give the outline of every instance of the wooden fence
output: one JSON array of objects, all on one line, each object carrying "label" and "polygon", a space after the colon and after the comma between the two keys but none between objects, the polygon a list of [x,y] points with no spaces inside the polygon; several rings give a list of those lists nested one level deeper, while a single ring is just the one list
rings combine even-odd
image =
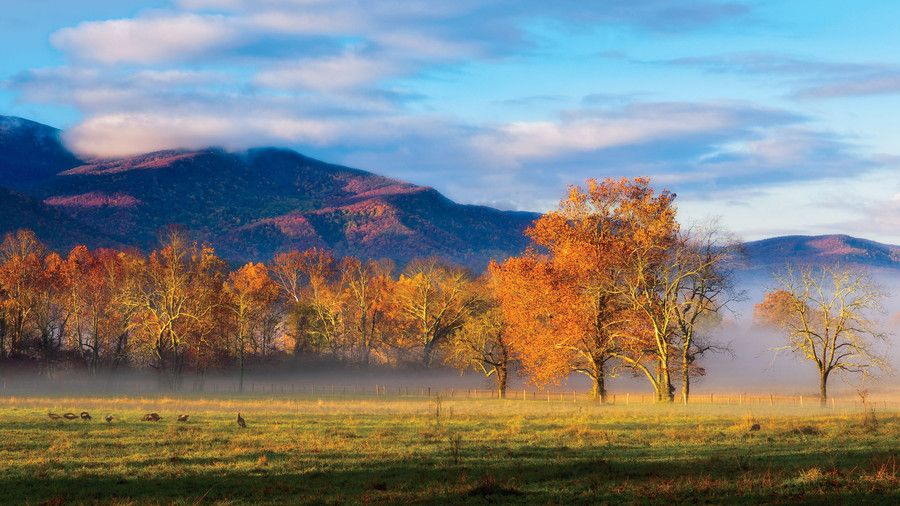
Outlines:
[{"label": "wooden fence", "polygon": [[[97,395],[110,394],[127,395],[194,394],[229,395],[352,398],[417,399],[440,397],[444,399],[495,400],[499,398],[498,391],[488,388],[455,388],[428,386],[411,386],[384,384],[351,384],[300,382],[269,382],[249,381],[244,383],[242,392],[238,382],[214,381],[188,381],[178,393],[162,389],[151,383],[141,382],[99,384],[90,382],[71,381],[56,386],[43,382],[0,382],[0,393],[7,395]],[[819,396],[806,394],[694,393],[690,398],[690,405],[778,406],[807,407],[820,407]],[[525,389],[508,389],[504,401],[528,401],[597,403],[590,392],[581,390],[543,390]],[[606,404],[620,406],[657,404],[656,397],[651,393],[608,393]],[[829,398],[826,409],[861,408],[864,404],[858,396],[838,395]],[[886,410],[900,410],[900,396],[881,397],[872,394],[865,405]],[[680,398],[676,396],[675,404],[681,404]]]}]

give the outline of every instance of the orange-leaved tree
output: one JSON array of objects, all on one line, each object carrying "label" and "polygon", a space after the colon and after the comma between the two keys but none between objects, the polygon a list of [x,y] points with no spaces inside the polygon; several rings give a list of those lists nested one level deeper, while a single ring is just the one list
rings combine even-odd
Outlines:
[{"label": "orange-leaved tree", "polygon": [[147,262],[136,273],[137,279],[131,285],[125,301],[135,312],[135,324],[141,331],[145,349],[150,356],[150,365],[158,370],[171,388],[179,389],[186,356],[189,351],[199,363],[210,357],[216,346],[209,339],[220,335],[215,318],[221,303],[224,264],[210,247],[189,243],[184,233],[177,229],[170,229],[162,237],[161,248],[151,253]]},{"label": "orange-leaved tree", "polygon": [[673,305],[677,299],[674,295],[677,290],[679,274],[672,264],[672,251],[676,247],[679,230],[674,203],[675,195],[667,191],[655,192],[647,178],[637,178],[633,180],[606,181],[601,185],[590,185],[587,197],[601,216],[597,219],[612,243],[615,259],[613,264],[612,291],[625,308],[628,331],[624,332],[613,355],[649,381],[660,401],[671,402],[675,396],[671,375],[679,349],[677,321],[673,313]]},{"label": "orange-leaved tree", "polygon": [[477,300],[471,289],[472,278],[465,269],[450,264],[437,258],[415,259],[406,268],[396,283],[391,302],[391,321],[397,326],[399,344],[407,349],[422,349],[422,365],[426,368],[430,367],[437,351],[465,321],[474,309]]},{"label": "orange-leaved tree", "polygon": [[260,348],[254,344],[262,340],[261,334],[266,332],[270,314],[276,309],[276,304],[279,294],[278,287],[270,277],[267,268],[264,264],[251,262],[230,274],[224,285],[228,308],[232,316],[234,339],[234,348],[239,364],[239,390],[243,392],[247,348]]},{"label": "orange-leaved tree", "polygon": [[[646,178],[588,181],[586,188],[572,187],[557,209],[541,216],[527,232],[535,244],[535,250],[504,264],[504,313],[510,325],[515,349],[532,378],[544,382],[571,372],[582,373],[592,378],[595,398],[605,401],[607,364],[617,356],[632,368],[648,372],[647,360],[658,364],[667,371],[672,351],[664,346],[671,342],[672,329],[664,329],[656,336],[646,299],[659,296],[651,271],[664,259],[678,229],[672,202],[674,196],[666,192],[655,194]],[[649,374],[658,392],[661,382]]]},{"label": "orange-leaved tree", "polygon": [[451,337],[449,341],[447,358],[448,362],[463,371],[471,368],[481,372],[487,378],[493,378],[496,384],[499,398],[506,398],[509,370],[512,357],[507,328],[503,318],[498,296],[499,284],[499,266],[492,262],[487,273],[474,283],[472,288],[476,298],[469,316]]},{"label": "orange-leaved tree", "polygon": [[385,324],[390,295],[393,289],[393,263],[385,260],[371,260],[363,261],[353,257],[345,257],[339,264],[341,283],[345,296],[344,301],[347,306],[348,332],[347,353],[366,368],[370,363],[372,352],[385,342],[387,329]]},{"label": "orange-leaved tree", "polygon": [[293,251],[276,255],[270,267],[271,276],[280,289],[289,306],[290,333],[294,341],[294,354],[306,351],[319,352],[326,348],[334,354],[344,331],[344,316],[342,310],[342,294],[338,284],[339,280],[334,258],[329,251],[313,248],[303,252]]},{"label": "orange-leaved tree", "polygon": [[25,353],[35,312],[43,291],[43,261],[47,250],[32,231],[25,230],[18,231],[6,234],[0,246],[0,303],[3,313],[3,321],[0,330],[0,358],[15,357]]}]

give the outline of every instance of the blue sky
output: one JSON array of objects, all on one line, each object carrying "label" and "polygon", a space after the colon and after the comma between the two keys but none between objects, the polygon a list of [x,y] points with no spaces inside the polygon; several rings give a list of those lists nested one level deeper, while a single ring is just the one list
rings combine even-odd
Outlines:
[{"label": "blue sky", "polygon": [[676,192],[684,221],[720,220],[723,225],[746,239],[786,233],[846,233],[900,244],[900,67],[897,2],[820,0],[764,1],[722,0],[608,0],[604,1],[460,0],[455,2],[331,0],[81,0],[0,0],[0,113],[26,117],[64,128],[67,145],[86,156],[114,156],[157,149],[217,145],[236,150],[261,145],[291,146],[305,154],[432,186],[456,200],[514,209],[546,210],[554,206],[568,185],[593,177],[645,175]]}]

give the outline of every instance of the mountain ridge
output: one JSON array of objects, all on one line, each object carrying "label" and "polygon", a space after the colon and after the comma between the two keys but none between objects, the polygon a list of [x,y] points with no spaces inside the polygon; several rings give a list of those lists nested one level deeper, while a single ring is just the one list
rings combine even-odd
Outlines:
[{"label": "mountain ridge", "polygon": [[[456,203],[433,188],[413,184],[350,167],[323,162],[286,148],[268,147],[232,152],[219,148],[165,150],[120,158],[82,159],[64,148],[60,130],[25,119],[0,116],[0,203],[5,211],[0,218],[0,234],[16,228],[33,228],[49,246],[63,249],[80,242],[92,246],[126,245],[148,250],[155,246],[158,231],[171,223],[183,224],[198,240],[210,243],[226,259],[237,262],[267,260],[280,251],[318,246],[333,250],[338,255],[391,258],[400,265],[418,256],[438,255],[479,270],[492,258],[500,259],[522,252],[529,243],[523,232],[540,214]],[[745,242],[747,269],[773,269],[788,263],[809,264],[842,263],[900,270],[900,247],[840,234],[814,236],[792,235]]]},{"label": "mountain ridge", "polygon": [[744,243],[745,253],[749,264],[756,268],[770,268],[781,267],[787,264],[815,265],[828,264],[861,265],[869,267],[900,269],[900,246],[888,244],[844,234],[828,234],[824,235],[791,235],[768,238]]},{"label": "mountain ridge", "polygon": [[[287,249],[302,249],[314,246],[327,247],[339,255],[391,258],[401,265],[418,256],[438,255],[481,270],[491,258],[501,258],[521,252],[528,243],[522,232],[537,217],[536,213],[499,210],[483,206],[457,204],[432,188],[412,184],[349,167],[323,162],[284,148],[257,148],[239,152],[209,148],[198,150],[167,150],[121,158],[81,160],[73,155],[54,172],[42,169],[32,174],[28,185],[17,184],[23,170],[17,167],[0,170],[0,187],[14,188],[40,203],[44,211],[54,210],[79,223],[103,230],[145,251],[155,246],[158,230],[174,222],[187,227],[198,240],[212,244],[225,258],[234,261],[263,260]],[[49,140],[24,144],[42,146],[31,156],[38,157],[51,150],[53,141],[63,150],[57,130],[30,125],[11,135],[42,137]]]}]

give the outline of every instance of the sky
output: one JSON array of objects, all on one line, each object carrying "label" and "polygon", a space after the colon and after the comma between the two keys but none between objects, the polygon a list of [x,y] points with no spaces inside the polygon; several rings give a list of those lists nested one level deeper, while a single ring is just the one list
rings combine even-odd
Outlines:
[{"label": "sky", "polygon": [[616,0],[590,1],[484,0],[478,1],[364,0],[0,0],[0,114],[24,117],[63,128],[66,145],[84,156],[117,156],[168,148],[284,146],[323,159],[434,187],[456,201],[543,212],[556,206],[568,186],[592,178],[650,176],[655,186],[675,191],[683,222],[715,220],[747,240],[776,235],[843,233],[900,245],[900,31],[900,2],[821,0]]}]

